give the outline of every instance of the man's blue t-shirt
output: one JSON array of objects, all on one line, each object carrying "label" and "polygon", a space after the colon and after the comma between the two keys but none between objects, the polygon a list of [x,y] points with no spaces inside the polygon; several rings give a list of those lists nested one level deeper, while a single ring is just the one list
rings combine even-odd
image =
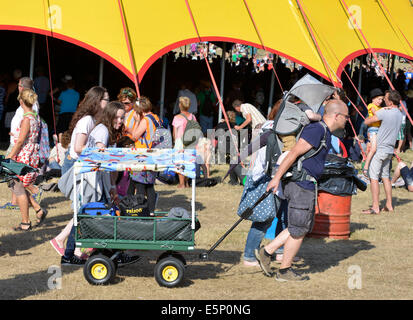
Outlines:
[{"label": "man's blue t-shirt", "polygon": [[[327,126],[326,131],[326,143],[327,147],[321,149],[319,153],[314,156],[307,159],[303,161],[303,168],[313,177],[317,180],[320,178],[323,172],[326,157],[331,147],[331,134]],[[305,140],[315,148],[318,148],[324,136],[325,130],[322,124],[318,122],[313,122],[305,126],[300,137]],[[304,181],[300,182],[297,182],[298,185],[306,189],[310,190],[314,190],[314,183],[309,181]]]},{"label": "man's blue t-shirt", "polygon": [[60,114],[65,113],[73,113],[76,111],[80,96],[78,92],[76,90],[72,89],[67,89],[61,93],[58,99],[61,101],[60,112],[59,111]]}]

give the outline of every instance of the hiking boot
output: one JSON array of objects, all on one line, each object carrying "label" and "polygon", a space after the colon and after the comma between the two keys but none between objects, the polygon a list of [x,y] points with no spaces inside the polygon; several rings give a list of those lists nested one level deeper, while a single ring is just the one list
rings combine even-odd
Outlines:
[{"label": "hiking boot", "polygon": [[291,268],[287,268],[287,270],[283,273],[279,272],[281,271],[276,272],[275,276],[275,280],[278,281],[282,282],[289,281],[302,281],[309,280],[309,278],[308,276],[304,276],[298,273],[292,269]]},{"label": "hiking boot", "polygon": [[117,258],[116,260],[115,260],[118,266],[123,266],[134,263],[140,260],[141,258],[141,257],[137,255],[135,256],[130,256],[124,253],[121,253]]},{"label": "hiking boot", "polygon": [[270,265],[271,263],[271,255],[267,255],[263,246],[259,249],[255,249],[255,256],[261,268],[265,274],[266,275],[270,277],[272,276],[272,273]]},{"label": "hiking boot", "polygon": [[76,266],[84,265],[86,261],[86,260],[79,259],[79,258],[74,255],[69,258],[67,258],[64,256],[63,255],[61,259],[61,263],[62,267],[64,265]]}]

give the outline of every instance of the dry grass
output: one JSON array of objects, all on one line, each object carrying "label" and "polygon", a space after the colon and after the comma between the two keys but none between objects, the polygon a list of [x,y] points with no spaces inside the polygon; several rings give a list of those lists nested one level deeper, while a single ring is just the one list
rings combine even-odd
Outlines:
[{"label": "dry grass", "polygon": [[[0,299],[134,299],[138,300],[161,299],[242,299],[413,299],[411,287],[413,276],[409,271],[409,266],[413,265],[413,257],[411,253],[413,197],[403,188],[394,189],[393,196],[396,213],[373,216],[362,215],[360,211],[368,206],[372,200],[369,189],[352,198],[351,234],[350,240],[306,239],[299,254],[305,261],[298,268],[311,277],[306,283],[279,283],[263,275],[259,268],[242,266],[242,254],[250,222],[243,221],[211,255],[208,262],[198,260],[199,253],[208,249],[238,218],[236,211],[243,188],[223,183],[211,188],[198,188],[196,205],[202,227],[196,234],[196,252],[185,253],[188,265],[182,287],[171,289],[159,287],[153,276],[154,263],[160,252],[142,252],[143,259],[136,264],[119,269],[115,283],[111,285],[98,287],[89,285],[84,278],[82,268],[64,267],[61,289],[49,290],[48,281],[56,273],[48,273],[50,266],[60,266],[60,259],[48,242],[59,233],[71,217],[70,204],[60,193],[46,193],[41,203],[50,210],[45,225],[28,233],[15,233],[11,228],[20,222],[19,211],[0,210]],[[161,195],[159,204],[162,210],[174,206],[184,206],[189,209],[190,190],[181,190],[167,186],[156,186]],[[360,266],[362,289],[349,289],[350,266]],[[11,195],[6,185],[0,184],[0,204],[8,201]],[[223,176],[227,166],[214,166],[213,176]],[[413,152],[408,152],[401,157],[407,161],[413,160]]]}]

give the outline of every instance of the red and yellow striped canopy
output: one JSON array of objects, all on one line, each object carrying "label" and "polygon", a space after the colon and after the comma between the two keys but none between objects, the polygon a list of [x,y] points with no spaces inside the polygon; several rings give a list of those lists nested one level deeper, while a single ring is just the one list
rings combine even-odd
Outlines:
[{"label": "red and yellow striped canopy", "polygon": [[[129,32],[130,44],[136,71],[140,80],[151,64],[158,58],[169,51],[183,45],[199,41],[194,22],[202,41],[226,41],[251,45],[284,56],[329,79],[329,69],[335,83],[344,66],[357,55],[369,53],[369,44],[376,52],[389,52],[412,60],[413,50],[409,41],[413,41],[413,29],[409,26],[413,19],[413,8],[411,0],[346,0],[346,4],[369,43],[364,40],[356,26],[351,20],[342,0],[304,0],[300,1],[319,47],[318,51],[296,0],[170,0],[166,1],[122,0],[126,24]],[[133,79],[133,71],[126,42],[118,0],[21,0],[16,2],[1,0],[2,4],[0,12],[0,30],[19,30],[52,36],[81,46],[99,55],[115,65],[130,78]],[[322,61],[320,51],[325,58],[326,64]],[[193,22],[187,4],[192,12],[194,20]]]}]

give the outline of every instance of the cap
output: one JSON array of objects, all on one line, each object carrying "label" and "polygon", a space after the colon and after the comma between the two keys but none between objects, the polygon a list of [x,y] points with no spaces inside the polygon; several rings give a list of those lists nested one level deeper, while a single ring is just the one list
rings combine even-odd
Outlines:
[{"label": "cap", "polygon": [[378,96],[384,96],[384,95],[383,91],[379,88],[374,88],[376,89],[371,90],[370,94],[370,98],[373,99]]},{"label": "cap", "polygon": [[72,80],[72,76],[70,75],[66,75],[60,80],[64,83],[65,83],[70,80]]}]

